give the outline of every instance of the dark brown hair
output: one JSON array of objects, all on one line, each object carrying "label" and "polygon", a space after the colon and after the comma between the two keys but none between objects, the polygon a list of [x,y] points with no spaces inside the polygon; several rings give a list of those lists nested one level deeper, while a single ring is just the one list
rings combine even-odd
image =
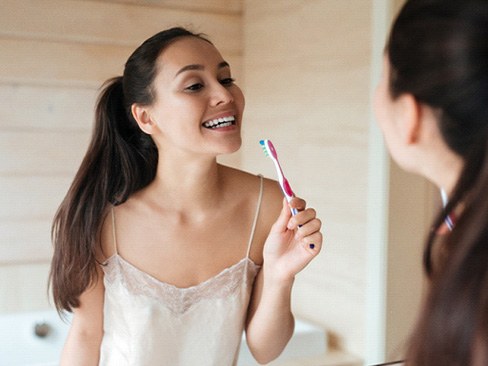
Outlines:
[{"label": "dark brown hair", "polygon": [[160,32],[148,39],[135,50],[126,62],[123,76],[112,78],[105,83],[97,101],[93,134],[88,149],[74,180],[58,210],[54,218],[52,229],[52,237],[54,249],[49,282],[52,289],[54,303],[58,311],[66,310],[70,311],[80,305],[79,298],[82,292],[97,280],[97,254],[101,253],[100,236],[103,222],[109,205],[116,205],[126,201],[131,194],[148,185],[155,177],[158,158],[157,149],[151,137],[143,132],[138,126],[131,113],[131,106],[135,103],[149,106],[154,100],[153,82],[157,73],[157,60],[162,51],[175,40],[184,37],[196,37],[208,41],[203,35],[193,33],[183,28],[177,27]]},{"label": "dark brown hair", "polygon": [[[438,115],[438,122],[441,133],[448,146],[463,159],[464,166],[449,203],[436,219],[428,238],[424,254],[424,267],[430,279],[430,289],[418,323],[412,335],[408,355],[408,364],[419,365],[463,366],[488,364],[488,196],[486,192],[488,188],[488,1],[484,0],[410,0],[404,5],[392,28],[386,51],[391,65],[390,80],[390,91],[393,98],[405,93],[410,93],[420,102],[432,107]],[[452,232],[440,244],[447,255],[442,262],[433,261],[433,249],[439,228],[448,214],[461,204],[464,209]]]}]

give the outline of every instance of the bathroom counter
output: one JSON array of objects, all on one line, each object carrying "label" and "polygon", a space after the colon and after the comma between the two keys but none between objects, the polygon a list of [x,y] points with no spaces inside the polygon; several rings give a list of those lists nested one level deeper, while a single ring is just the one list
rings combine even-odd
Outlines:
[{"label": "bathroom counter", "polygon": [[[292,337],[281,355],[274,361],[266,365],[269,366],[363,366],[362,360],[356,356],[347,353],[330,347],[327,332],[321,327],[302,319],[296,319],[294,333]],[[238,366],[260,366],[253,357],[246,342],[244,333],[241,342],[241,350],[238,363]]]},{"label": "bathroom counter", "polygon": [[268,366],[363,366],[363,361],[356,356],[340,351],[334,350],[330,350],[325,354],[316,356],[304,359],[300,359],[284,361],[276,362],[271,362]]}]

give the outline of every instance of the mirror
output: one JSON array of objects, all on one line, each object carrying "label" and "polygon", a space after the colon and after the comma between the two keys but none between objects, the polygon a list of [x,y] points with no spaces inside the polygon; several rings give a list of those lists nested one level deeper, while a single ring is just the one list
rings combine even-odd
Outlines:
[{"label": "mirror", "polygon": [[[120,73],[127,57],[140,42],[163,28],[180,24],[206,33],[230,63],[247,99],[242,150],[221,160],[225,163],[275,179],[273,167],[262,156],[258,141],[269,137],[278,146],[283,166],[295,189],[316,208],[324,222],[325,246],[323,252],[297,279],[293,294],[293,308],[298,316],[326,329],[328,347],[359,356],[350,360],[379,361],[398,350],[411,322],[412,312],[404,309],[402,302],[406,295],[412,299],[412,310],[419,296],[415,291],[421,279],[419,253],[422,241],[410,253],[399,240],[388,250],[386,245],[396,228],[388,225],[389,212],[406,212],[404,206],[415,202],[421,205],[421,216],[401,218],[413,225],[424,225],[428,220],[432,198],[426,182],[413,180],[407,197],[401,189],[390,201],[387,195],[389,178],[402,182],[410,178],[389,170],[391,166],[371,117],[370,96],[380,67],[382,47],[391,17],[402,1],[339,1],[267,2],[234,0],[176,1],[120,0],[70,2],[55,0],[41,5],[12,2],[4,4],[0,24],[0,101],[0,191],[0,313],[43,311],[50,307],[46,297],[46,282],[51,253],[50,232],[51,220],[71,181],[85,151],[90,136],[94,104],[101,82]],[[417,263],[410,280],[401,275],[400,263]],[[397,293],[405,285],[410,289],[407,295]],[[382,347],[371,347],[378,340]]]}]

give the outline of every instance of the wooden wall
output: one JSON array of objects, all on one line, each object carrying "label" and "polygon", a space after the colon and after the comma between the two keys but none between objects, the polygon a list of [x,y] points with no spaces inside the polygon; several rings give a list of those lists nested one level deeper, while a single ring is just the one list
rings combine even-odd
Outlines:
[{"label": "wooden wall", "polygon": [[272,165],[255,146],[260,138],[270,138],[275,143],[286,173],[296,193],[306,199],[324,221],[323,233],[325,237],[323,252],[296,279],[293,296],[294,310],[304,317],[327,327],[334,344],[363,355],[365,338],[366,260],[366,242],[369,103],[372,13],[370,0],[284,1],[246,0],[244,17],[245,45],[244,72],[246,80],[247,101],[244,151],[242,155],[243,166],[247,169],[260,171],[271,177],[276,177]]}]

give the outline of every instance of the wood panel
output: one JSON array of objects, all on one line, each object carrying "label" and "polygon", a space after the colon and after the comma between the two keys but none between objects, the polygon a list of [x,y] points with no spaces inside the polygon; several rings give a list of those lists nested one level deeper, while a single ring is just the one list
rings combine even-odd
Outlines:
[{"label": "wood panel", "polygon": [[0,84],[0,131],[25,131],[31,133],[35,131],[43,132],[47,131],[86,132],[91,129],[94,116],[95,101],[98,93],[97,89],[90,88],[58,87],[23,85],[16,83],[14,84]]},{"label": "wood panel", "polygon": [[[241,19],[240,14],[232,13],[228,14],[155,7],[137,6],[116,3],[85,1],[47,0],[40,2],[36,0],[2,0],[0,16],[0,36],[12,38],[20,38],[56,41],[128,46],[132,50],[143,41],[152,35],[166,28],[174,26],[185,26],[197,32],[202,32],[208,35],[212,40],[225,54],[238,55],[242,53],[241,44],[242,36]],[[182,0],[182,4],[191,2]]]},{"label": "wood panel", "polygon": [[123,69],[123,64],[132,51],[129,47],[103,45],[81,44],[50,42],[42,42],[34,40],[24,40],[0,39],[0,47],[2,51],[0,58],[0,62],[3,66],[1,70],[0,81],[12,83],[28,83],[52,85],[66,85],[86,87],[95,87],[109,77],[120,75]]},{"label": "wood panel", "polygon": [[33,176],[14,176],[12,177],[0,176],[0,191],[3,193],[0,196],[0,221],[7,223],[11,221],[50,220],[64,197],[72,180],[72,176],[61,177],[61,176]]},{"label": "wood panel", "polygon": [[34,176],[46,176],[73,175],[80,164],[83,156],[87,148],[91,133],[89,132],[17,132],[0,132],[0,150],[2,157],[0,161],[0,176],[23,176],[27,175]]},{"label": "wood panel", "polygon": [[[240,14],[242,11],[242,1],[238,0],[200,0],[196,1],[192,0],[92,0],[95,1],[132,4],[139,6],[161,7],[165,8],[182,9],[199,12],[213,12],[231,14]],[[85,1],[87,0],[80,0]]]},{"label": "wood panel", "polygon": [[52,248],[50,234],[51,222],[50,218],[42,220],[41,219],[11,220],[3,220],[0,223],[0,236],[2,240],[0,242],[0,267],[7,264],[24,263],[49,262],[52,256]]},{"label": "wood panel", "polygon": [[[32,40],[0,39],[0,66],[0,83],[17,84],[27,84],[53,86],[71,86],[79,88],[98,88],[106,79],[123,74],[124,63],[132,52],[134,48],[125,46],[66,43]],[[241,60],[239,56],[230,56],[226,56],[233,69],[239,76]]]},{"label": "wood panel", "polygon": [[50,229],[52,218],[85,152],[90,134],[93,107],[96,91],[91,89],[84,89],[14,85],[2,84],[0,88],[0,98],[2,102],[0,110],[0,189],[7,194],[0,197],[1,206],[0,233],[0,265],[19,263],[49,261],[51,256]]},{"label": "wood panel", "polygon": [[56,85],[79,87],[90,87],[94,88],[110,77],[122,74],[124,62],[133,50],[129,47],[107,45],[79,44],[52,42],[33,40],[0,39],[0,63],[2,67],[0,71],[0,83]]},{"label": "wood panel", "polygon": [[0,303],[0,312],[4,312],[8,313],[13,312],[44,310],[49,308],[49,301],[47,293],[47,281],[49,270],[49,264],[45,263],[28,263],[30,264],[11,266],[0,266]]},{"label": "wood panel", "polygon": [[369,100],[372,1],[340,0],[301,2],[288,0],[277,2],[264,2],[257,0],[247,0],[245,4],[244,69],[248,94],[245,132],[246,146],[242,156],[243,166],[276,178],[271,162],[263,157],[256,145],[257,140],[264,137],[271,138],[277,147],[285,171],[296,193],[306,199],[317,211],[324,223],[323,231],[325,236],[323,252],[296,278],[292,302],[297,314],[331,329],[339,345],[358,354],[363,354],[365,339],[365,319],[362,310],[365,306],[366,245]]}]

